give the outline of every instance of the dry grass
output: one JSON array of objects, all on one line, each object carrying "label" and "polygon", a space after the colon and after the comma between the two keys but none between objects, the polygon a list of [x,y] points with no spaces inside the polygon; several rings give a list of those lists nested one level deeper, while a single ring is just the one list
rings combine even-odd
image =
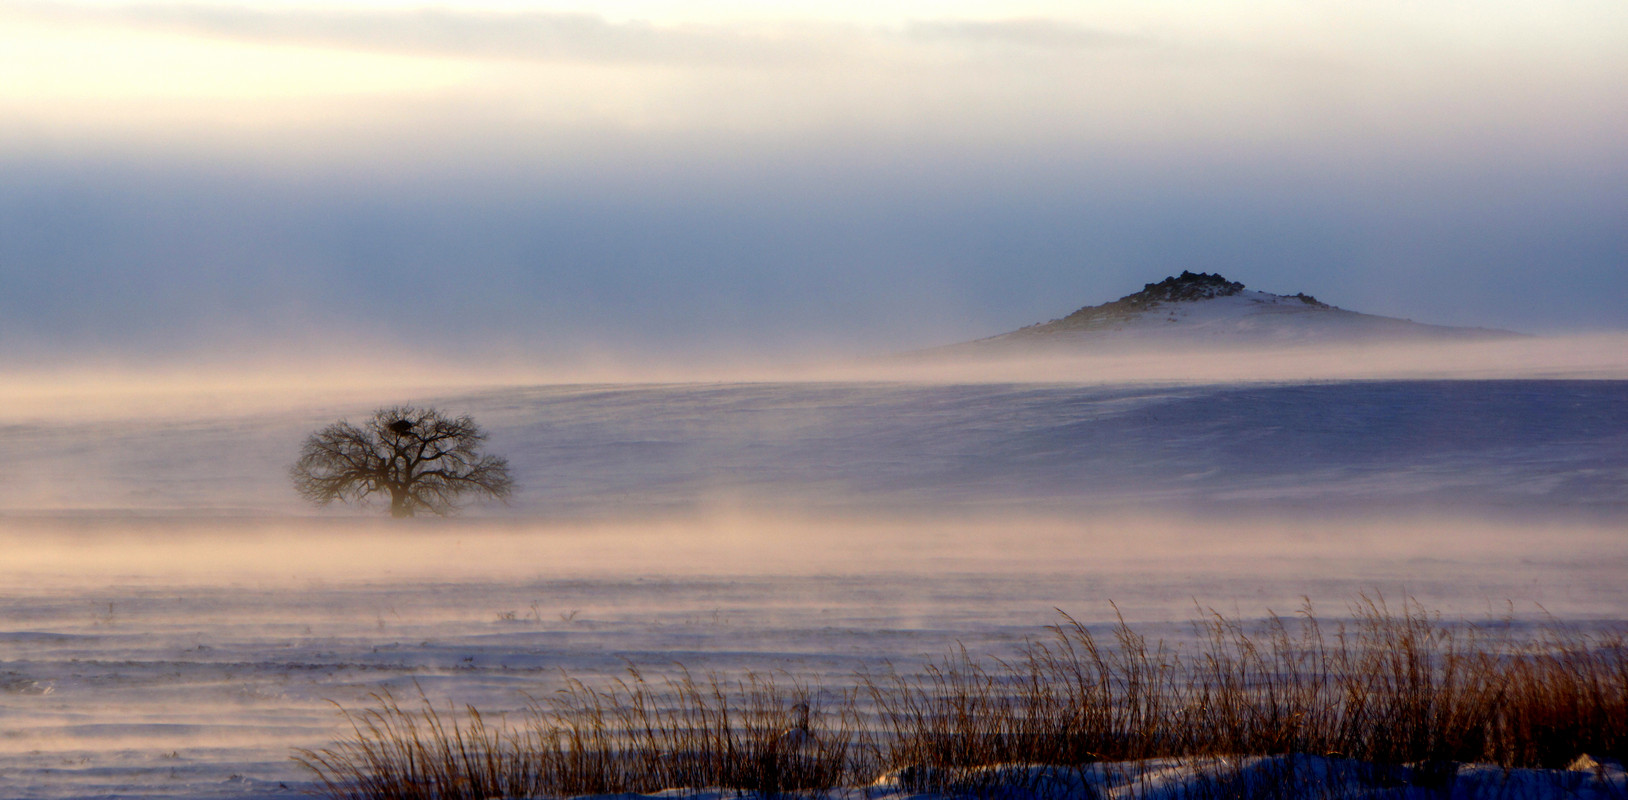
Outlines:
[{"label": "dry grass", "polygon": [[731,684],[715,676],[699,682],[687,674],[652,685],[634,668],[628,676],[600,689],[575,680],[545,703],[534,702],[518,725],[493,725],[474,707],[439,713],[425,701],[416,709],[404,708],[390,695],[375,695],[377,708],[346,713],[352,735],[321,751],[302,751],[297,758],[316,773],[326,795],[337,798],[469,798],[561,796],[654,791],[673,786],[723,786],[772,794],[833,788],[872,777],[854,770],[866,760],[857,756],[852,696],[840,700],[834,725],[823,710],[809,705],[813,694],[799,686],[781,687],[771,677],[753,674]]},{"label": "dry grass", "polygon": [[476,710],[405,709],[386,695],[375,709],[348,713],[352,734],[331,747],[298,755],[333,798],[468,798],[565,796],[711,786],[778,794],[867,784],[884,772],[899,771],[919,789],[967,788],[968,776],[1002,774],[978,768],[994,764],[1079,765],[1150,758],[1290,754],[1332,755],[1378,765],[1484,762],[1510,767],[1562,767],[1583,753],[1621,760],[1628,752],[1628,646],[1621,637],[1587,636],[1554,624],[1526,630],[1506,621],[1477,625],[1448,624],[1410,602],[1394,609],[1378,599],[1362,598],[1350,618],[1328,629],[1309,611],[1252,625],[1213,613],[1198,621],[1201,645],[1183,650],[1147,640],[1121,621],[1102,638],[1068,616],[1014,661],[984,660],[961,650],[919,674],[860,675],[856,690],[823,708],[807,708],[820,693],[751,673],[737,680],[676,678],[649,684],[637,670],[601,689],[576,681],[514,722],[490,723]]}]

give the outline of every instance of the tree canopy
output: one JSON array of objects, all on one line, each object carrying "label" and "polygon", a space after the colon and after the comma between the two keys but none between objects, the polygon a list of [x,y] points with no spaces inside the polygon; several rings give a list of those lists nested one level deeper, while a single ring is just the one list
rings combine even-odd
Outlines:
[{"label": "tree canopy", "polygon": [[365,502],[374,496],[388,496],[392,517],[411,517],[422,511],[444,516],[455,511],[464,495],[482,495],[504,500],[511,495],[513,484],[506,459],[479,452],[486,435],[468,414],[451,419],[438,409],[400,406],[380,409],[361,427],[342,420],[309,435],[289,473],[296,489],[306,499],[322,507],[336,501]]}]

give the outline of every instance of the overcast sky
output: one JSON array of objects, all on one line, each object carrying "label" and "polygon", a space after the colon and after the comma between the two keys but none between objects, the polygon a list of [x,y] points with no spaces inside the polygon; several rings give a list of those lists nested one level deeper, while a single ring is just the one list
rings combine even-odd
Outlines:
[{"label": "overcast sky", "polygon": [[1433,322],[1550,331],[1628,329],[1628,3],[1606,2],[1090,2],[656,2],[352,3],[0,1],[0,360],[396,346],[442,354],[562,357],[604,349],[645,354],[883,352],[989,335],[1115,298],[1181,270],[1216,271],[1268,292],[1307,292],[1342,307]]}]

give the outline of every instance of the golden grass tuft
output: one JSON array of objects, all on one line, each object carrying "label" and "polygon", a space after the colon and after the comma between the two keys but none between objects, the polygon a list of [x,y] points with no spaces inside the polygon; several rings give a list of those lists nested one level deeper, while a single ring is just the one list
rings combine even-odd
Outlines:
[{"label": "golden grass tuft", "polygon": [[686,672],[652,684],[636,669],[600,688],[576,680],[514,721],[492,724],[477,710],[408,709],[386,694],[370,709],[346,712],[352,733],[329,747],[297,754],[329,797],[374,800],[555,797],[710,786],[775,795],[866,785],[886,772],[902,777],[915,790],[960,792],[1007,774],[989,765],[1016,764],[1069,766],[1169,757],[1202,758],[1310,753],[1377,765],[1376,775],[1395,775],[1390,766],[1414,764],[1409,774],[1426,777],[1436,766],[1478,761],[1507,767],[1562,768],[1584,754],[1621,760],[1628,754],[1628,646],[1621,635],[1587,635],[1553,622],[1527,629],[1505,620],[1473,625],[1447,623],[1410,601],[1393,609],[1381,599],[1363,597],[1348,618],[1328,628],[1309,610],[1252,624],[1211,612],[1196,620],[1200,644],[1186,649],[1149,641],[1121,620],[1102,637],[1066,615],[1013,661],[978,658],[962,649],[919,673],[859,674],[855,688],[820,708],[814,699],[831,695],[760,674],[696,680]]}]

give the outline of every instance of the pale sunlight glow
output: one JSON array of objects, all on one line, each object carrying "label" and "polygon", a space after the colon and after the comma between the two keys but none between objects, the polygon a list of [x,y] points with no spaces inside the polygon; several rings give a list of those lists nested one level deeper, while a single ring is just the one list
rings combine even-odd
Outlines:
[{"label": "pale sunlight glow", "polygon": [[8,20],[0,37],[0,57],[6,61],[7,80],[0,84],[0,101],[17,104],[91,101],[139,103],[179,99],[194,100],[278,99],[363,94],[430,93],[467,82],[477,71],[469,65],[448,60],[297,46],[270,46],[203,38],[177,33],[106,26],[68,26],[23,20]]},{"label": "pale sunlight glow", "polygon": [[[1623,121],[1624,89],[1613,77],[1628,65],[1619,42],[1624,13],[1577,2],[1543,14],[1511,5],[1469,15],[1411,6],[1172,4],[815,4],[787,7],[627,3],[588,7],[507,4],[487,6],[73,3],[0,3],[0,49],[8,66],[0,103],[37,135],[113,142],[151,134],[127,123],[142,104],[172,100],[229,101],[217,108],[158,116],[170,136],[210,138],[234,118],[285,130],[281,149],[393,134],[390,146],[407,154],[453,129],[464,140],[515,127],[534,135],[591,129],[655,133],[919,137],[932,141],[1019,146],[1084,140],[1167,147],[1240,143],[1327,144],[1357,151],[1374,143],[1435,153],[1461,152],[1466,139],[1491,150],[1559,143],[1600,148]],[[335,96],[365,101],[340,113],[320,103]]]}]

